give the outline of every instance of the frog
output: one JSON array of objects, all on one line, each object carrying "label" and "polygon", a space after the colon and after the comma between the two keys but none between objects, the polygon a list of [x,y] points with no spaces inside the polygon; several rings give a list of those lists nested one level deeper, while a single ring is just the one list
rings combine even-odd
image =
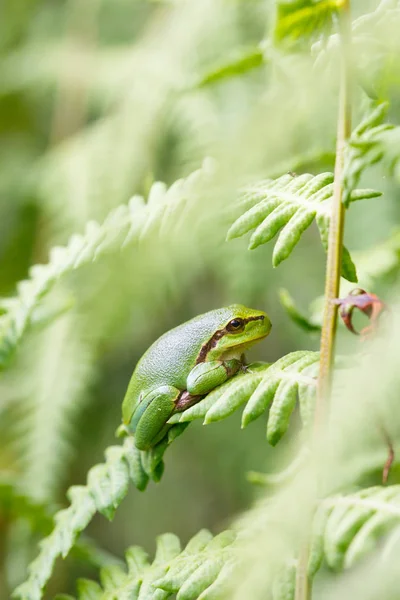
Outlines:
[{"label": "frog", "polygon": [[122,405],[122,420],[127,433],[133,435],[135,446],[140,450],[149,450],[164,438],[170,427],[168,420],[176,413],[184,411],[198,402],[216,388],[247,368],[244,353],[254,344],[265,338],[271,331],[271,322],[266,312],[249,308],[240,304],[233,304],[226,307],[215,309],[197,316],[165,333],[152,344],[137,363],[129,383]]}]

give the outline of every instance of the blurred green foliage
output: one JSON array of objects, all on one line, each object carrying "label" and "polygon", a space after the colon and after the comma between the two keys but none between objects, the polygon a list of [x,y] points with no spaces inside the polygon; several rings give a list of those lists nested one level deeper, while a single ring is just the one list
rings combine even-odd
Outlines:
[{"label": "blurred green foliage", "polygon": [[[115,442],[115,431],[120,422],[121,401],[134,366],[147,347],[166,330],[202,312],[236,301],[268,311],[274,326],[270,337],[250,353],[249,359],[270,362],[295,349],[317,350],[318,340],[289,320],[279,300],[279,288],[287,288],[299,306],[306,307],[323,293],[325,257],[315,225],[305,232],[292,256],[275,271],[271,266],[272,248],[268,244],[248,252],[246,239],[225,242],[238,187],[293,170],[315,174],[333,170],[337,97],[335,42],[325,37],[317,62],[309,53],[287,54],[266,43],[275,19],[275,2],[264,0],[84,0],[5,0],[0,8],[0,296],[13,298],[32,264],[47,263],[51,247],[65,245],[72,234],[83,232],[88,221],[102,222],[111,211],[137,194],[146,197],[157,180],[169,185],[199,168],[207,155],[219,164],[216,179],[184,221],[178,237],[149,235],[140,243],[127,244],[59,279],[34,315],[31,326],[0,380],[0,480],[12,481],[36,505],[54,508],[65,503],[65,491],[70,485],[84,483],[88,468],[102,460],[104,449]],[[153,552],[156,535],[172,530],[185,543],[203,526],[219,532],[258,495],[245,476],[248,470],[279,471],[297,442],[298,418],[277,450],[265,441],[265,421],[241,431],[239,415],[205,429],[196,421],[168,452],[162,487],[153,485],[142,495],[133,489],[124,501],[112,524],[96,515],[87,533],[103,548],[121,558],[133,542]],[[381,190],[385,196],[352,206],[346,225],[346,244],[360,270],[360,284],[373,282],[375,292],[385,297],[398,281],[400,248],[398,238],[399,137],[382,140],[384,155],[390,157],[361,175],[360,187]],[[388,117],[395,127],[400,119],[398,16],[395,22],[389,12],[354,29],[356,74],[363,87],[355,92],[355,121],[359,122],[370,97],[390,102]],[[35,556],[39,532],[25,519],[0,508],[0,598],[7,598],[14,587],[24,579],[28,562]],[[96,576],[77,554],[71,561],[59,563],[47,595],[61,589],[73,593],[77,575]],[[378,2],[353,1],[354,17],[376,8]],[[8,304],[3,300],[0,310],[6,313]],[[316,31],[324,30],[325,16]],[[369,483],[380,481],[376,472]],[[346,346],[341,335],[338,348]]]}]

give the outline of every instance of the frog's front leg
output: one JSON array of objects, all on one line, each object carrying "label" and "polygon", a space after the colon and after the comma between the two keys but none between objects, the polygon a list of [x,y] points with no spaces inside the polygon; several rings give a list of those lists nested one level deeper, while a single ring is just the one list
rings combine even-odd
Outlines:
[{"label": "frog's front leg", "polygon": [[241,361],[237,359],[230,359],[232,360],[220,361],[215,361],[203,362],[196,365],[190,372],[187,379],[187,391],[192,395],[204,395],[208,393],[218,386],[225,382],[239,371],[242,365]]},{"label": "frog's front leg", "polygon": [[161,386],[145,394],[134,412],[130,423],[129,428],[134,434],[136,447],[141,450],[147,450],[156,444],[165,434],[169,427],[166,423],[170,417],[174,410],[176,401],[180,394],[180,390],[172,386]]}]

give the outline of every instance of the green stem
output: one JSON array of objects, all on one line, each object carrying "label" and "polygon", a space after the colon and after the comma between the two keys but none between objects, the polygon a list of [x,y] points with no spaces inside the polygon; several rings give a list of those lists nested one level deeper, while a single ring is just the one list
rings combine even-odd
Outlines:
[{"label": "green stem", "polygon": [[[318,445],[322,437],[326,425],[332,381],[336,336],[337,314],[337,305],[332,301],[339,296],[344,231],[345,209],[343,202],[343,177],[345,150],[346,142],[351,133],[351,70],[349,57],[350,53],[351,35],[350,0],[342,0],[339,16],[339,28],[341,47],[340,92],[338,114],[333,200],[328,242],[328,248],[326,268],[324,312],[320,346],[320,365],[318,383],[313,435],[314,443]],[[307,572],[309,553],[309,545],[307,541],[300,552],[296,577],[295,600],[311,600],[312,594],[312,583],[308,577]]]},{"label": "green stem", "polygon": [[334,188],[332,211],[329,231],[325,286],[325,300],[320,349],[320,363],[315,420],[315,434],[323,427],[331,389],[336,332],[337,316],[337,305],[332,301],[339,296],[343,241],[345,208],[343,202],[343,181],[344,155],[346,142],[351,132],[351,75],[349,61],[349,50],[351,38],[350,0],[344,0],[341,12],[339,16],[341,43],[341,78],[338,117]]},{"label": "green stem", "polygon": [[309,544],[305,543],[302,548],[299,555],[296,573],[295,600],[311,600],[312,592],[312,583],[308,576]]}]

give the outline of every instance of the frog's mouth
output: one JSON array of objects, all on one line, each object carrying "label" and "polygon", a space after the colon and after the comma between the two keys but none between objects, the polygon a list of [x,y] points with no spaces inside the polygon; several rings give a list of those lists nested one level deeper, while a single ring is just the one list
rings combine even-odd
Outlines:
[{"label": "frog's mouth", "polygon": [[235,359],[240,360],[243,354],[252,346],[257,342],[265,338],[269,334],[265,334],[253,339],[250,341],[233,347],[226,350],[221,356],[221,360],[228,360]]}]

